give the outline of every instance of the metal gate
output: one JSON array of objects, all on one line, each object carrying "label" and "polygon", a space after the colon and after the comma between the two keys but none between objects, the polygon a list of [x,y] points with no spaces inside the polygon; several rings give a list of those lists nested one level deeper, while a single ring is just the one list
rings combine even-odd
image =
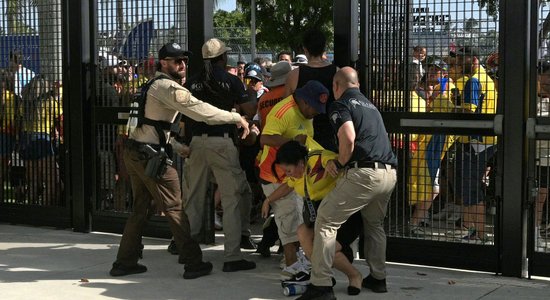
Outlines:
[{"label": "metal gate", "polygon": [[[187,42],[187,24],[186,1],[172,0],[97,1],[97,18],[94,23],[95,39],[95,75],[92,82],[95,93],[92,118],[95,155],[93,168],[96,180],[92,207],[92,230],[115,232],[122,232],[128,213],[132,211],[132,190],[122,157],[125,142],[128,135],[127,121],[129,109],[135,95],[139,93],[140,86],[153,76],[156,70],[156,55],[161,46],[169,42],[176,42],[186,49]],[[168,226],[159,213],[151,211],[151,218],[145,234],[162,237],[170,237]],[[179,158],[176,162],[181,179],[183,161]]]},{"label": "metal gate", "polygon": [[64,97],[63,88],[64,79],[62,69],[64,58],[62,22],[64,18],[61,1],[10,1],[2,0],[0,4],[2,15],[0,27],[0,96],[1,100],[0,115],[0,186],[0,220],[16,223],[62,227],[71,227],[70,204],[64,198],[65,169],[65,144],[63,132],[63,107],[70,99]]},{"label": "metal gate", "polygon": [[[490,60],[498,50],[499,17],[479,7],[476,1],[389,1],[370,1],[361,13],[363,57],[365,64],[365,91],[382,112],[395,152],[399,157],[398,183],[389,207],[386,228],[388,236],[388,260],[498,272],[499,266],[499,203],[496,193],[497,132],[500,125],[497,113],[501,105],[497,100],[496,77]],[[481,86],[473,96],[468,80],[474,77]]]},{"label": "metal gate", "polygon": [[550,58],[549,45],[547,36],[550,29],[550,9],[545,2],[541,3],[533,3],[532,12],[531,26],[542,31],[538,37],[532,40],[532,48],[535,53],[531,52],[533,57],[532,62],[536,61],[537,69],[533,68],[533,78],[538,78],[532,81],[530,88],[532,92],[529,101],[529,118],[527,122],[527,136],[530,140],[529,147],[528,185],[530,193],[528,201],[529,215],[528,228],[525,229],[527,242],[527,249],[529,260],[529,275],[550,276],[550,206],[548,202],[548,189],[550,181],[549,173],[550,169],[550,129]]}]

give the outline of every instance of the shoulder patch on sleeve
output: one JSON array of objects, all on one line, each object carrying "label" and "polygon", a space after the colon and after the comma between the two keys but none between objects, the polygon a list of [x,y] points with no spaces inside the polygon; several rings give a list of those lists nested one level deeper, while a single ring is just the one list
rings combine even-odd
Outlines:
[{"label": "shoulder patch on sleeve", "polygon": [[338,122],[341,118],[341,116],[339,112],[338,111],[334,111],[330,116],[331,121],[335,124],[339,123]]}]

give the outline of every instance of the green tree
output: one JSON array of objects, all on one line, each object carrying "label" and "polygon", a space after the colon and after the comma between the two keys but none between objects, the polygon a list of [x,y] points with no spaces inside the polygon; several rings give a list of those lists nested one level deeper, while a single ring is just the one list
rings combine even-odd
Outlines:
[{"label": "green tree", "polygon": [[[264,0],[256,2],[256,14],[257,40],[259,45],[264,44],[271,49],[278,51],[278,50],[287,49],[300,53],[302,52],[301,43],[303,33],[312,28],[319,28],[324,31],[330,43],[333,37],[332,22],[332,7],[333,1],[323,0],[304,0],[300,1],[286,0]],[[247,21],[250,21],[250,0],[237,0],[237,2],[246,14]]]},{"label": "green tree", "polygon": [[24,17],[26,8],[36,5],[36,0],[7,0],[7,6],[5,12],[6,17],[7,21],[7,33],[11,35],[26,34],[33,34],[37,31],[29,25],[24,22],[25,18]]},{"label": "green tree", "polygon": [[231,12],[221,10],[217,10],[214,14],[213,18],[214,32],[215,36],[228,44],[232,48],[238,49],[238,46],[248,48],[250,44],[250,39],[251,33],[249,24],[246,20],[245,14],[241,11],[236,10]]},{"label": "green tree", "polygon": [[481,8],[485,8],[487,9],[487,13],[489,16],[493,16],[495,19],[498,15],[498,8],[499,0],[473,0],[474,2],[477,1],[479,5]]}]

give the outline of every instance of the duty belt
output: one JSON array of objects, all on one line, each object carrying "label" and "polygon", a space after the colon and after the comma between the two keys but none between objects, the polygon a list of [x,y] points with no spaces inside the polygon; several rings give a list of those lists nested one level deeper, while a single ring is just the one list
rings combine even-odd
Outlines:
[{"label": "duty belt", "polygon": [[156,144],[152,144],[139,142],[135,140],[131,139],[127,139],[124,144],[127,148],[134,150],[139,151],[141,150],[143,146],[147,145],[151,146],[154,150],[158,151],[161,147],[160,145]]},{"label": "duty belt", "polygon": [[346,167],[351,168],[363,168],[382,169],[387,169],[387,165],[388,166],[392,169],[396,169],[396,166],[380,162],[364,161],[358,161],[360,162],[354,161],[356,162],[349,162],[346,166]]},{"label": "duty belt", "polygon": [[218,137],[233,138],[233,134],[232,134],[225,132],[217,132],[215,133],[201,133],[193,134],[193,136],[197,136],[212,137]]}]

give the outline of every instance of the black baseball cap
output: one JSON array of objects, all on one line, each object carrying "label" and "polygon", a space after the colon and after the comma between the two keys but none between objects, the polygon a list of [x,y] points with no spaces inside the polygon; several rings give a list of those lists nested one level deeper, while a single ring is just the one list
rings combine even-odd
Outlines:
[{"label": "black baseball cap", "polygon": [[182,58],[191,56],[193,54],[189,51],[185,50],[177,43],[167,43],[159,50],[158,55],[159,60],[169,58]]}]

